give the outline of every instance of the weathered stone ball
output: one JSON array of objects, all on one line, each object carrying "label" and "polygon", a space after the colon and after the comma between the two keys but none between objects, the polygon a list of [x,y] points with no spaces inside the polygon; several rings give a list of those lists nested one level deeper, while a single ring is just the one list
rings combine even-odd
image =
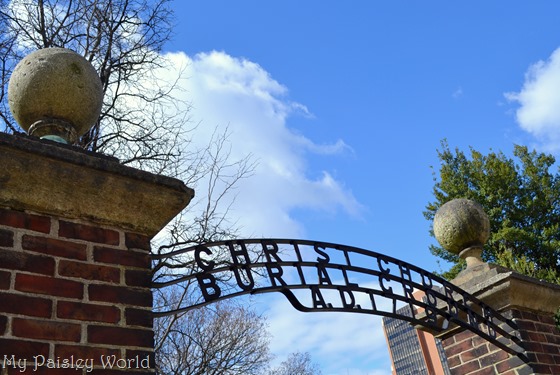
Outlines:
[{"label": "weathered stone ball", "polygon": [[490,233],[490,225],[488,217],[479,203],[466,199],[455,199],[446,203],[439,208],[434,217],[433,226],[434,233],[436,238],[443,248],[455,254],[459,254],[463,250],[469,247],[476,246],[482,246],[488,240]]},{"label": "weathered stone ball", "polygon": [[82,56],[70,50],[62,48],[46,48],[35,51],[24,58],[16,65],[9,82],[8,91],[8,100],[11,111],[15,119],[22,128],[27,131],[32,124],[38,121],[48,119],[56,119],[70,123],[75,129],[79,136],[85,133],[97,120],[100,114],[103,98],[102,84],[94,67]]}]

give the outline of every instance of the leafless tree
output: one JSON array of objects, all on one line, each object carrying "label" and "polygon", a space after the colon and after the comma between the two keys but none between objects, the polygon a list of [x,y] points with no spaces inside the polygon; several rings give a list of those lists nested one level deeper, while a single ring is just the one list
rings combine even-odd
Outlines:
[{"label": "leafless tree", "polygon": [[[124,164],[181,178],[189,186],[197,190],[197,200],[167,228],[164,243],[194,244],[236,236],[237,223],[230,220],[230,207],[238,182],[254,173],[255,165],[250,155],[237,160],[232,159],[227,133],[215,133],[205,147],[193,148],[189,138],[197,126],[187,129],[189,104],[176,98],[180,77],[164,83],[156,74],[169,64],[161,53],[163,45],[170,39],[173,19],[168,0],[0,0],[0,126],[4,132],[17,133],[21,131],[11,115],[7,101],[7,87],[10,75],[16,65],[24,56],[37,49],[56,47],[69,48],[84,56],[96,69],[103,83],[104,101],[101,115],[95,125],[78,142],[78,146],[93,151],[115,156]],[[264,319],[246,307],[230,302],[220,302],[211,306],[162,318],[155,321],[157,369],[159,374],[262,374],[270,357],[268,350],[268,338]],[[175,306],[201,297],[191,293],[187,284],[154,292],[155,305]],[[154,264],[154,280],[164,279],[190,265],[183,259],[170,259]],[[198,214],[191,214],[193,205],[199,209]]]},{"label": "leafless tree", "polygon": [[[193,309],[188,312],[156,320],[155,332],[157,345],[156,351],[157,374],[174,375],[253,375],[261,374],[270,359],[268,347],[268,339],[265,319],[248,308],[229,300],[214,303],[204,308]],[[167,288],[164,292],[169,293],[172,289]],[[161,339],[165,335],[165,340]]]},{"label": "leafless tree", "polygon": [[[21,131],[11,115],[7,105],[7,84],[10,73],[21,58],[34,50],[52,47],[62,47],[72,49],[85,57],[96,69],[102,81],[104,96],[102,112],[96,124],[78,141],[78,145],[87,149],[117,156],[125,164],[130,164],[156,172],[161,172],[176,164],[181,156],[184,126],[188,113],[188,106],[179,102],[170,93],[177,88],[176,82],[161,82],[154,75],[158,68],[165,68],[166,61],[160,53],[164,44],[169,40],[172,28],[172,12],[168,6],[169,0],[0,0],[0,25],[2,29],[0,36],[0,57],[2,86],[0,94],[0,117],[3,121],[4,131],[15,132]],[[168,116],[172,109],[175,115]]]},{"label": "leafless tree", "polygon": [[297,352],[289,355],[287,359],[281,363],[279,367],[275,369],[269,371],[268,375],[321,375],[322,373],[318,365],[312,362],[310,354],[306,352],[305,353]]},{"label": "leafless tree", "polygon": [[[178,312],[155,320],[156,355],[157,373],[163,375],[226,374],[262,374],[270,359],[268,347],[268,335],[264,318],[234,301],[223,301],[186,312]],[[175,219],[175,223],[167,228],[164,245],[155,250],[158,254],[180,247],[185,247],[206,242],[222,240],[237,237],[238,224],[231,220],[230,208],[235,196],[235,190],[239,181],[250,176],[255,167],[250,158],[232,161],[227,135],[215,133],[205,155],[195,169],[205,172],[192,174],[190,178],[205,177],[189,183],[197,183],[201,193],[193,205],[201,208],[195,216],[188,210]],[[201,302],[201,296],[196,285],[196,280],[192,279],[181,283],[154,290],[154,305],[157,310],[169,311]],[[153,281],[160,282],[197,271],[195,261],[187,257],[176,256],[153,262]],[[225,254],[215,254],[214,262],[228,262]],[[221,279],[226,285],[230,279]]]}]

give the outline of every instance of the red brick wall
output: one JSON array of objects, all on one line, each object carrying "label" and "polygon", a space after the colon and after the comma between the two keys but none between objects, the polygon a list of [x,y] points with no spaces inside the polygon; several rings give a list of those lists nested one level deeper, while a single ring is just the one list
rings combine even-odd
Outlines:
[{"label": "red brick wall", "polygon": [[[109,374],[119,370],[129,372],[144,371],[153,372],[153,338],[151,309],[149,237],[116,229],[75,222],[68,220],[0,208],[0,369],[6,367],[1,373],[22,373],[19,367],[26,359],[27,373],[74,374],[91,373],[90,363],[95,365],[94,374]],[[117,360],[111,370],[102,367],[114,358]],[[35,369],[34,359],[46,362]],[[83,370],[76,370],[79,360],[91,362],[82,362]],[[149,364],[150,369],[141,369]]]},{"label": "red brick wall", "polygon": [[469,331],[464,331],[443,341],[444,346],[449,366],[453,375],[489,375],[493,374],[516,375],[543,374],[560,374],[560,332],[555,325],[552,317],[519,310],[512,310],[506,313],[517,323],[523,347],[526,351],[526,360],[522,360],[517,357],[513,356],[490,343],[484,339]]}]

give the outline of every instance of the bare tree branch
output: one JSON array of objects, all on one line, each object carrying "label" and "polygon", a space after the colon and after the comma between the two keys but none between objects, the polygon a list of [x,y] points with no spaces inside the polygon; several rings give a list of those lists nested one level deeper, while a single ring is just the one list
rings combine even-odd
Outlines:
[{"label": "bare tree branch", "polygon": [[[163,45],[170,39],[173,18],[167,0],[0,0],[0,122],[6,132],[15,133],[20,131],[8,108],[7,88],[11,72],[22,57],[37,49],[55,47],[69,48],[84,56],[96,69],[102,82],[104,97],[102,112],[97,122],[77,143],[79,147],[117,157],[122,163],[153,172],[178,177],[197,190],[197,200],[166,229],[165,246],[155,251],[162,251],[175,245],[194,244],[236,237],[239,229],[237,223],[231,220],[231,211],[239,183],[253,174],[256,164],[250,154],[234,160],[228,132],[215,132],[205,147],[196,148],[190,138],[196,126],[188,128],[190,104],[179,99],[181,72],[167,83],[157,73],[172,67],[161,53]],[[155,323],[157,374],[217,374],[221,375],[264,374],[270,357],[265,319],[246,307],[228,301],[185,313],[158,319]],[[201,297],[186,283],[154,291],[154,304],[171,308],[198,301]],[[165,280],[196,266],[191,259],[173,258],[154,262],[152,278],[156,281]],[[198,207],[200,212],[191,215],[192,207]]]}]

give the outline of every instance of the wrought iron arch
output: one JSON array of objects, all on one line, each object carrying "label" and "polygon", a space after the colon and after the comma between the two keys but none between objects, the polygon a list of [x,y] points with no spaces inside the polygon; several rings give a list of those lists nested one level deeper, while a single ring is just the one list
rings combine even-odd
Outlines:
[{"label": "wrought iron arch", "polygon": [[[153,288],[162,288],[175,284],[186,283],[198,290],[200,299],[196,302],[185,306],[156,307],[154,311],[155,318],[180,313],[224,299],[249,294],[281,292],[296,309],[303,312],[334,311],[370,314],[401,319],[435,333],[444,331],[455,325],[471,331],[511,354],[525,358],[515,323],[465,291],[444,279],[417,266],[389,256],[356,247],[316,241],[289,239],[237,239],[185,247],[162,253],[172,247],[160,247],[160,253],[152,256],[154,260],[160,260],[153,271],[158,271],[164,268],[179,269],[180,273],[172,272],[164,280],[153,282]],[[400,305],[408,305],[412,314],[399,313]],[[425,295],[421,298],[416,297],[418,289]]]}]

